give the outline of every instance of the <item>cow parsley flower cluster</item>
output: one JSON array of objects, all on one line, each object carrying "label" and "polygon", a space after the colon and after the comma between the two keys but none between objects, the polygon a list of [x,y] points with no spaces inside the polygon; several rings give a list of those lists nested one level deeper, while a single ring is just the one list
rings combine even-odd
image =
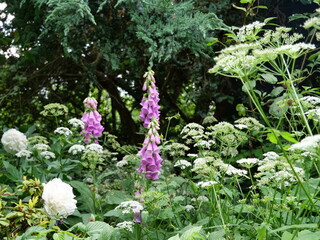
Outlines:
[{"label": "cow parsley flower cluster", "polygon": [[73,119],[68,120],[68,123],[73,127],[71,128],[78,129],[83,129],[85,125],[84,122],[76,118],[71,118]]},{"label": "cow parsley flower cluster", "polygon": [[58,127],[55,131],[54,129],[54,133],[56,134],[65,135],[63,136],[68,136],[72,135],[72,131],[69,129],[65,127]]},{"label": "cow parsley flower cluster", "polygon": [[186,160],[178,160],[174,165],[174,167],[178,167],[182,169],[186,169],[187,167],[192,166],[192,164]]},{"label": "cow parsley flower cluster", "polygon": [[21,158],[22,157],[30,158],[32,154],[33,153],[27,150],[22,150],[15,154],[16,156]]},{"label": "cow parsley flower cluster", "polygon": [[315,135],[313,136],[309,136],[303,139],[298,143],[293,144],[289,149],[289,150],[293,151],[297,150],[302,151],[315,152],[318,147],[319,149],[320,145],[320,135]]},{"label": "cow parsley flower cluster", "polygon": [[35,149],[40,152],[49,150],[50,148],[50,146],[46,144],[40,143],[38,144],[36,144],[32,147]]},{"label": "cow parsley flower cluster", "polygon": [[70,153],[73,155],[76,155],[81,153],[85,151],[85,146],[78,144],[74,144],[76,145],[71,146],[68,151]]},{"label": "cow parsley flower cluster", "polygon": [[48,151],[44,151],[40,153],[41,156],[48,160],[53,159],[55,159],[55,154],[52,152]]}]

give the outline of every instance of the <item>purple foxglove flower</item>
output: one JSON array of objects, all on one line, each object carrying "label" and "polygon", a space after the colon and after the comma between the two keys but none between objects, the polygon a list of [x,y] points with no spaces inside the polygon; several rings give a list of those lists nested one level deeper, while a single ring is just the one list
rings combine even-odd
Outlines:
[{"label": "purple foxglove flower", "polygon": [[81,120],[83,121],[85,125],[83,131],[81,132],[84,137],[84,142],[88,144],[89,144],[93,142],[98,143],[97,139],[102,133],[104,129],[104,127],[100,124],[101,120],[101,116],[96,109],[97,109],[97,101],[93,98],[86,98],[84,101],[85,107],[85,111],[83,115]]},{"label": "purple foxglove flower", "polygon": [[143,91],[147,91],[147,95],[143,96],[142,100],[140,104],[142,107],[140,114],[140,120],[143,121],[143,126],[149,129],[147,133],[144,140],[142,149],[138,152],[141,157],[141,164],[137,171],[145,174],[146,178],[154,180],[157,180],[161,166],[162,159],[159,154],[160,150],[158,146],[160,143],[160,138],[157,130],[159,129],[160,107],[158,103],[159,101],[159,94],[157,88],[155,84],[154,72],[151,70],[144,74],[145,82],[142,89]]}]

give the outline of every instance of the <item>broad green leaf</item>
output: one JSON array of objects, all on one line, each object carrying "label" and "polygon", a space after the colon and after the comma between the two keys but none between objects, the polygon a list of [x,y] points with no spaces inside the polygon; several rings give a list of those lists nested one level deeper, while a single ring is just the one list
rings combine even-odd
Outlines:
[{"label": "broad green leaf", "polygon": [[298,233],[298,237],[294,239],[297,240],[320,240],[320,231],[312,232],[308,230],[304,230]]},{"label": "broad green leaf", "polygon": [[179,236],[179,234],[176,235],[168,239],[169,240],[181,240]]},{"label": "broad green leaf", "polygon": [[5,175],[10,179],[14,181],[19,181],[23,179],[23,177],[20,171],[18,171],[18,169],[14,166],[8,162],[7,161],[3,161],[3,164],[5,168],[8,173],[8,174]]},{"label": "broad green leaf", "polygon": [[277,142],[278,144],[277,139],[274,133],[268,133],[267,135],[267,139],[272,143],[277,144]]},{"label": "broad green leaf", "polygon": [[184,232],[180,238],[182,240],[194,240],[198,238],[202,239],[206,239],[200,234],[200,232],[202,228],[202,226],[192,226],[191,228]]},{"label": "broad green leaf", "polygon": [[281,240],[292,240],[294,236],[294,235],[286,231],[282,234]]},{"label": "broad green leaf", "polygon": [[111,204],[120,204],[120,203],[125,201],[132,200],[132,197],[124,192],[123,191],[115,190],[109,190],[111,191],[107,192],[106,197],[105,196],[106,203]]},{"label": "broad green leaf", "polygon": [[267,83],[274,84],[278,81],[276,77],[274,75],[270,74],[266,73],[268,74],[261,74],[261,76]]},{"label": "broad green leaf", "polygon": [[221,230],[210,233],[208,237],[208,240],[225,240],[224,235],[225,235],[225,231],[226,230],[222,229]]},{"label": "broad green leaf", "polygon": [[273,89],[270,94],[271,97],[276,97],[280,95],[285,89],[282,87],[277,87]]},{"label": "broad green leaf", "polygon": [[298,142],[291,133],[287,132],[280,132],[280,135],[286,140],[293,143],[297,143]]},{"label": "broad green leaf", "polygon": [[88,186],[82,182],[78,181],[71,181],[70,184],[73,187],[79,192],[82,199],[84,203],[87,207],[88,209],[91,213],[95,213],[95,200],[94,193],[92,193]]}]

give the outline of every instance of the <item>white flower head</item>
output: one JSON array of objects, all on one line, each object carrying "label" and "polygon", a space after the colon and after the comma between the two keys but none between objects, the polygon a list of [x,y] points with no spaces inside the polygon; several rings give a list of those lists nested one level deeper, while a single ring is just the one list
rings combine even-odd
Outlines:
[{"label": "white flower head", "polygon": [[27,139],[25,135],[19,131],[15,129],[10,129],[4,133],[1,139],[1,142],[3,145],[4,150],[9,153],[14,154],[18,153],[19,151],[24,150],[27,148]]},{"label": "white flower head", "polygon": [[30,158],[32,154],[33,153],[27,150],[22,150],[15,154],[16,156],[21,158],[22,157]]},{"label": "white flower head", "polygon": [[174,167],[180,167],[181,169],[185,169],[190,166],[191,166],[193,165],[189,162],[185,160],[179,160],[175,163]]},{"label": "white flower head", "polygon": [[51,148],[46,144],[39,143],[41,144],[36,144],[32,147],[35,149],[40,152],[49,150]]},{"label": "white flower head", "polygon": [[297,150],[313,152],[315,148],[319,148],[320,144],[320,135],[316,135],[312,136],[309,136],[305,138],[298,143],[293,144],[293,145],[288,149],[292,151]]},{"label": "white flower head", "polygon": [[202,181],[200,182],[199,182],[195,185],[201,188],[204,188],[214,186],[216,184],[218,184],[218,182],[214,181],[205,181],[207,182]]},{"label": "white flower head", "polygon": [[120,203],[115,209],[122,209],[122,213],[124,214],[132,212],[135,213],[139,213],[143,210],[143,206],[137,201],[129,200],[131,201],[125,201]]},{"label": "white flower head", "polygon": [[245,167],[250,168],[252,167],[259,162],[259,159],[257,158],[242,158],[244,159],[237,160],[237,164],[238,163]]},{"label": "white flower head", "polygon": [[73,155],[76,155],[80,153],[84,152],[85,148],[84,146],[79,144],[74,144],[76,145],[71,146],[68,151],[70,153]]},{"label": "white flower head", "polygon": [[80,129],[84,129],[85,124],[84,123],[84,122],[79,119],[75,118],[73,118],[68,121],[68,122],[72,127],[77,129],[80,128]]},{"label": "white flower head", "polygon": [[132,232],[133,230],[133,226],[134,222],[132,221],[123,221],[125,222],[121,222],[116,225],[116,228],[124,229],[128,230]]},{"label": "white flower head", "polygon": [[90,144],[85,147],[85,152],[95,152],[99,154],[103,154],[103,147],[101,145],[94,143]]},{"label": "white flower head", "polygon": [[55,154],[52,152],[48,151],[44,151],[40,153],[41,156],[48,160],[51,159],[55,159]]},{"label": "white flower head", "polygon": [[205,196],[199,196],[197,199],[198,201],[207,202],[210,200]]},{"label": "white flower head", "polygon": [[56,218],[61,217],[65,218],[73,213],[77,207],[76,206],[77,201],[74,199],[75,195],[73,193],[73,189],[69,184],[62,182],[62,180],[58,178],[54,178],[54,179],[43,185],[43,191],[42,198],[44,201],[44,207],[46,211],[51,218]]},{"label": "white flower head", "polygon": [[191,205],[187,205],[184,207],[187,212],[189,212],[193,210],[194,208],[195,207]]},{"label": "white flower head", "polygon": [[54,129],[54,133],[57,134],[63,135],[66,136],[72,135],[72,131],[65,127],[58,127],[55,131]]}]

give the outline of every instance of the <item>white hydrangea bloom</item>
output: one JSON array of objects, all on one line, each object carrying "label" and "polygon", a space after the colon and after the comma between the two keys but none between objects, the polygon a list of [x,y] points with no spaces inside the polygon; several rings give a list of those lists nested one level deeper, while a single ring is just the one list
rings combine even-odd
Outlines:
[{"label": "white hydrangea bloom", "polygon": [[191,166],[193,165],[189,162],[185,160],[179,160],[175,163],[174,167],[180,167],[181,169],[185,169],[190,166]]},{"label": "white hydrangea bloom", "polygon": [[22,157],[30,158],[32,154],[33,153],[27,150],[22,150],[15,154],[16,156],[21,158]]},{"label": "white hydrangea bloom", "polygon": [[54,178],[54,179],[50,181],[46,184],[43,184],[43,191],[42,198],[44,201],[44,207],[46,211],[51,218],[56,218],[61,217],[65,218],[73,213],[77,207],[76,206],[77,201],[74,199],[75,195],[74,196],[72,188],[69,184],[62,182],[62,180],[58,178]]},{"label": "white hydrangea bloom", "polygon": [[133,230],[133,226],[134,222],[132,221],[123,221],[125,222],[121,222],[116,225],[116,228],[124,229],[128,230],[132,232]]},{"label": "white hydrangea bloom", "polygon": [[63,136],[68,136],[72,135],[72,131],[69,129],[65,127],[58,127],[55,131],[54,129],[54,133],[56,134],[65,135]]},{"label": "white hydrangea bloom", "polygon": [[187,205],[184,207],[187,212],[189,212],[193,210],[194,208],[195,207],[191,205]]},{"label": "white hydrangea bloom", "polygon": [[318,148],[320,143],[320,135],[315,135],[313,136],[309,136],[305,138],[298,143],[293,144],[293,145],[288,149],[292,151],[297,150],[313,152],[315,148]]},{"label": "white hydrangea bloom", "polygon": [[103,154],[103,147],[101,145],[94,143],[90,144],[85,147],[85,152],[95,152],[99,154]]},{"label": "white hydrangea bloom", "polygon": [[51,159],[55,159],[55,154],[52,152],[48,151],[44,151],[40,153],[41,156],[48,160]]},{"label": "white hydrangea bloom", "polygon": [[15,129],[9,129],[8,131],[4,132],[4,133],[1,139],[1,142],[3,145],[4,150],[9,153],[14,154],[18,153],[19,151],[24,150],[27,148],[27,139],[25,135],[19,131]]},{"label": "white hydrangea bloom", "polygon": [[218,184],[218,182],[214,181],[209,181],[203,182],[205,181],[201,181],[197,183],[196,182],[196,186],[202,188],[204,188],[212,186],[216,184]]},{"label": "white hydrangea bloom", "polygon": [[133,200],[129,201],[125,201],[120,203],[115,209],[122,209],[122,213],[124,214],[132,212],[135,213],[139,213],[143,210],[143,206],[137,201],[132,201]]},{"label": "white hydrangea bloom", "polygon": [[310,111],[305,112],[305,113],[308,117],[308,118],[313,120],[317,122],[319,122],[320,118],[320,107],[317,107],[317,108],[309,110]]},{"label": "white hydrangea bloom", "polygon": [[84,122],[79,119],[75,118],[73,118],[68,121],[68,122],[72,127],[78,129],[76,128],[84,129],[85,124],[84,123]]},{"label": "white hydrangea bloom", "polygon": [[40,152],[49,150],[50,148],[47,144],[43,144],[39,143],[41,144],[36,144],[32,147],[35,149],[39,151]]},{"label": "white hydrangea bloom", "polygon": [[71,146],[68,151],[70,153],[73,155],[76,155],[80,153],[84,152],[85,148],[84,146],[79,144],[74,144],[76,145]]},{"label": "white hydrangea bloom", "polygon": [[300,99],[300,100],[308,103],[314,106],[319,105],[320,103],[320,99],[319,97],[311,96],[305,96],[301,98]]}]

